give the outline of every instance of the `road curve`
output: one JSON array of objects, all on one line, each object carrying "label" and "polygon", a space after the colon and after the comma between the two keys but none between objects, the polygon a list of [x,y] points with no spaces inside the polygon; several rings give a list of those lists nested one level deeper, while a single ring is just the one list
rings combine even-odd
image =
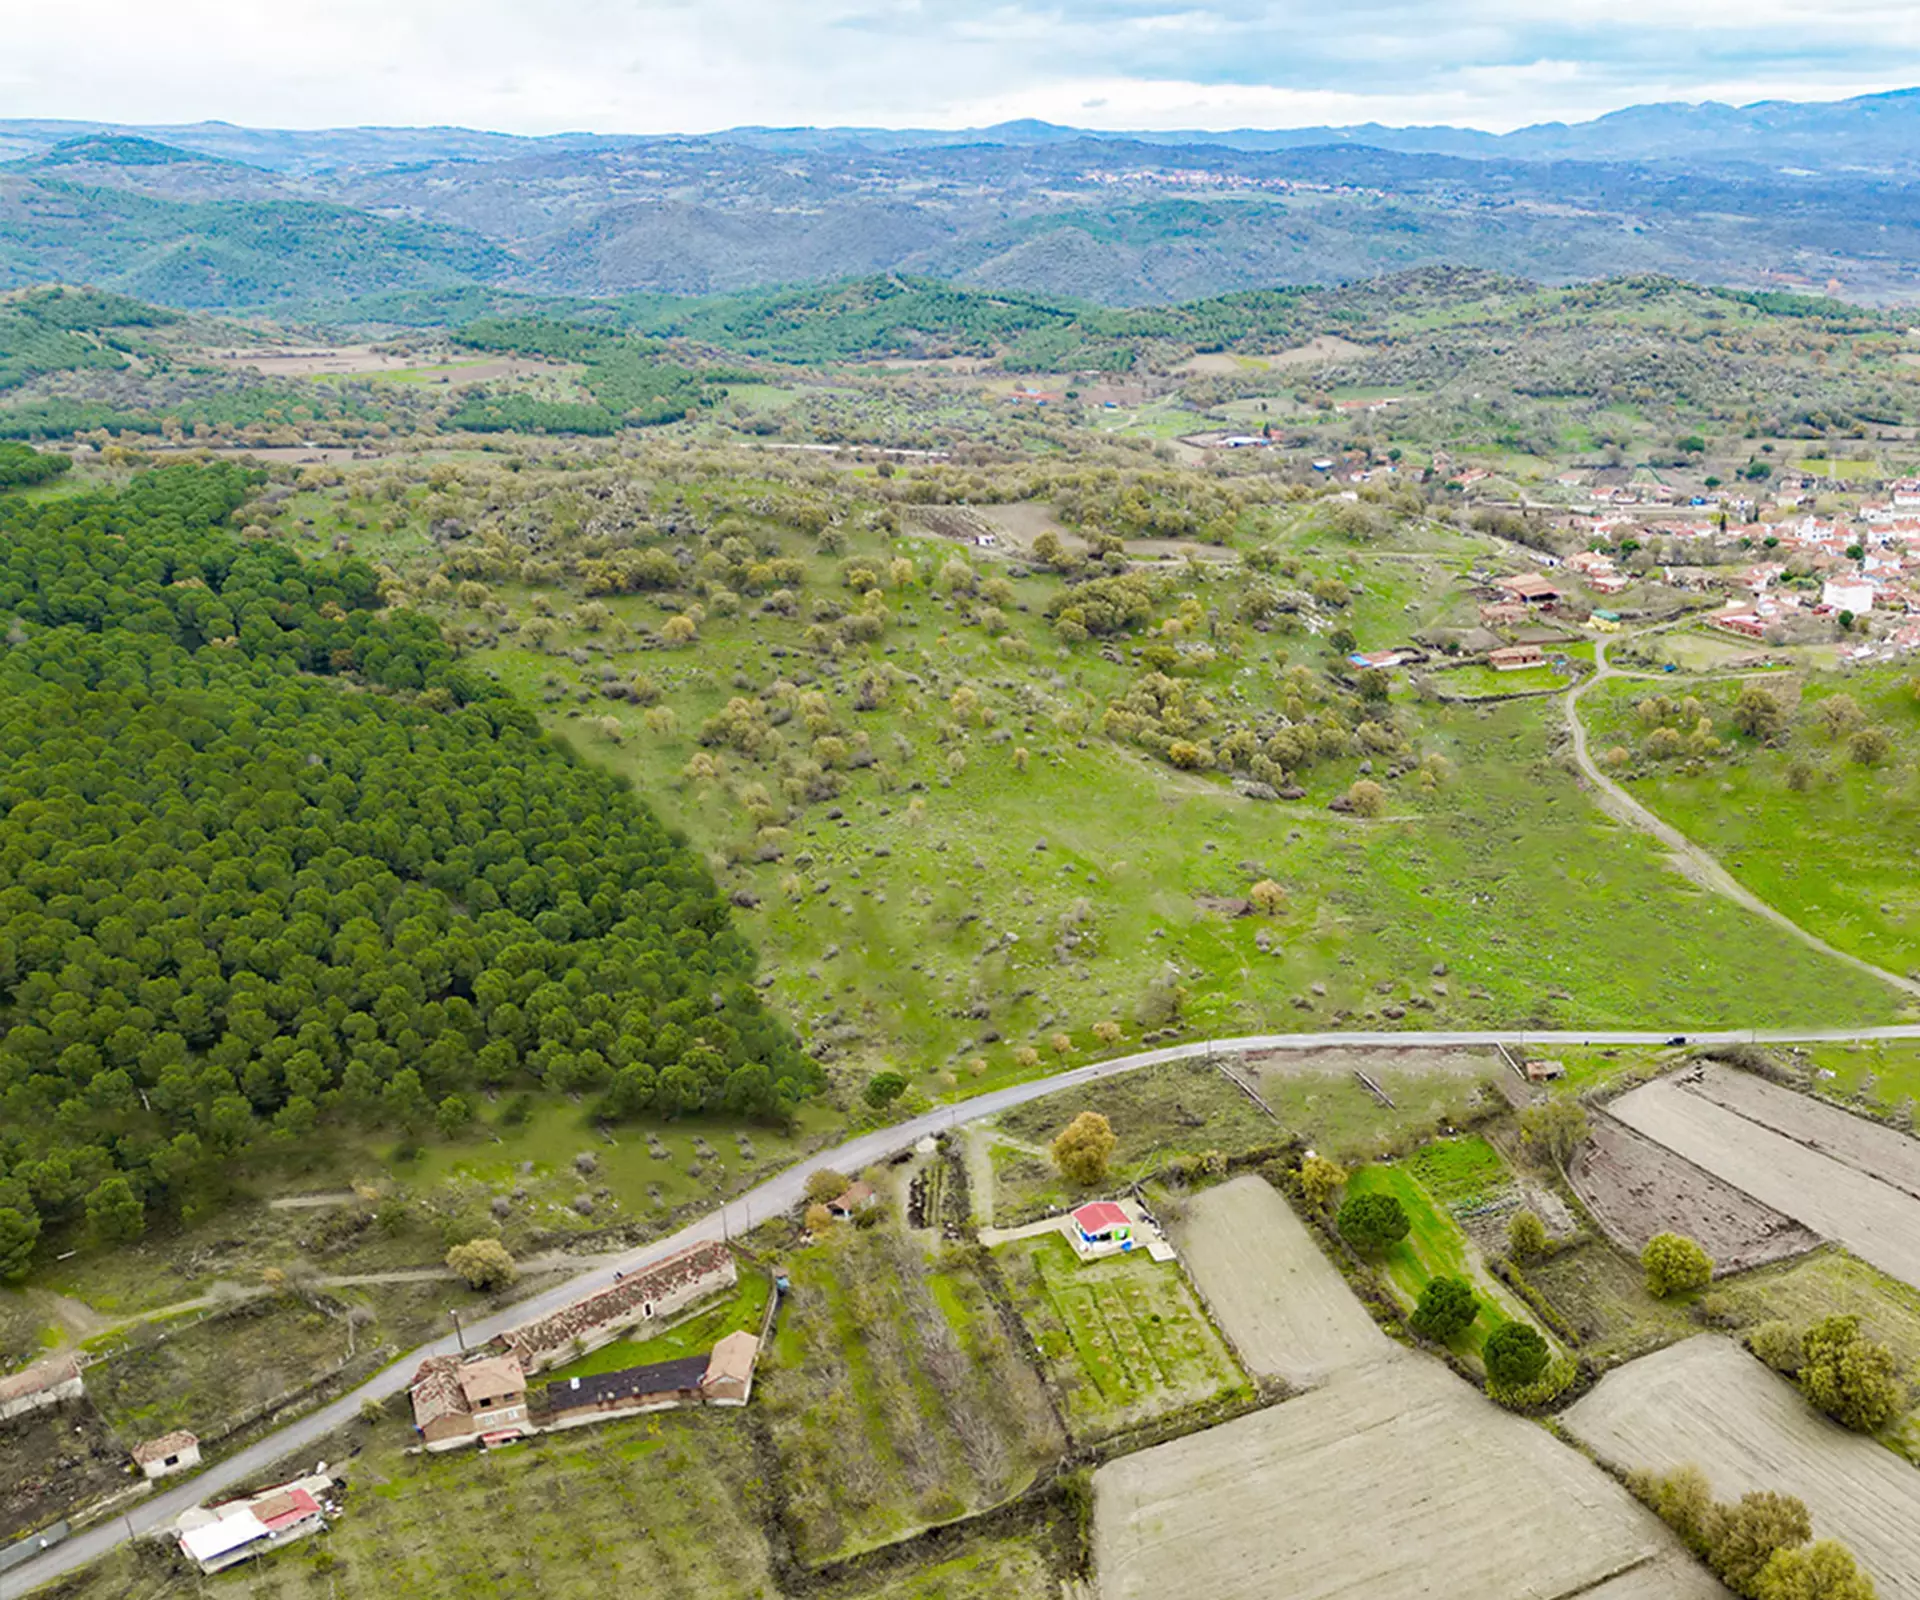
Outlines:
[{"label": "road curve", "polygon": [[[1346,1048],[1463,1048],[1503,1044],[1547,1047],[1661,1045],[1681,1036],[1681,1030],[1338,1031],[1250,1036],[1200,1041],[1122,1056],[980,1095],[859,1136],[797,1163],[673,1234],[621,1255],[597,1257],[595,1266],[553,1289],[465,1326],[466,1341],[474,1345],[612,1284],[617,1274],[631,1272],[689,1244],[726,1238],[803,1202],[806,1176],[821,1165],[852,1173],[898,1153],[925,1137],[1058,1092],[1157,1065],[1217,1056]],[[456,1352],[452,1333],[408,1353],[352,1391],[106,1523],[85,1530],[0,1577],[0,1597],[17,1597],[83,1566],[136,1536],[164,1528],[185,1510],[256,1476],[279,1460],[310,1448],[354,1418],[363,1402],[385,1400],[405,1389],[418,1364],[429,1356]],[[1860,1029],[1720,1030],[1684,1034],[1688,1044],[1786,1044],[1920,1040],[1920,1023]]]},{"label": "road curve", "polygon": [[1627,676],[1608,664],[1606,639],[1595,640],[1595,672],[1569,690],[1565,700],[1565,715],[1575,758],[1583,774],[1593,787],[1602,809],[1623,823],[1651,835],[1668,849],[1678,870],[1704,888],[1773,923],[1805,945],[1909,995],[1920,998],[1920,983],[1833,947],[1740,884],[1716,858],[1626,792],[1622,786],[1604,774],[1591,757],[1578,705],[1588,691],[1611,676]]}]

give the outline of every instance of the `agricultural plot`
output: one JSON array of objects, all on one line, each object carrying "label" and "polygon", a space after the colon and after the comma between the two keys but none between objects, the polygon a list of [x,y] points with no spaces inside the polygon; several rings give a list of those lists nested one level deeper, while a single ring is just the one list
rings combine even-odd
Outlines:
[{"label": "agricultural plot", "polygon": [[1002,1246],[997,1257],[1076,1439],[1094,1439],[1204,1402],[1244,1381],[1176,1264],[1154,1262],[1142,1255],[1118,1256],[1083,1264],[1064,1239],[1057,1235]]},{"label": "agricultural plot", "polygon": [[126,1445],[117,1438],[87,1399],[52,1410],[29,1414],[0,1424],[0,1545],[43,1527],[128,1485]]},{"label": "agricultural plot", "polygon": [[1752,1078],[1718,1069],[1692,1071],[1645,1085],[1612,1102],[1609,1109],[1622,1123],[1828,1238],[1838,1239],[1866,1260],[1910,1285],[1920,1286],[1920,1154],[1920,1145],[1896,1132]]},{"label": "agricultural plot", "polygon": [[1685,1306],[1653,1298],[1646,1290],[1644,1274],[1637,1261],[1621,1254],[1605,1241],[1589,1237],[1525,1267],[1527,1279],[1579,1336],[1582,1355],[1604,1366],[1643,1355],[1698,1331]]},{"label": "agricultural plot", "polygon": [[1333,1372],[1378,1355],[1388,1347],[1384,1336],[1284,1198],[1260,1177],[1244,1176],[1197,1194],[1173,1232],[1189,1269],[1218,1322],[1249,1371],[1303,1387],[1322,1382]]},{"label": "agricultural plot", "polygon": [[1607,1115],[1592,1118],[1592,1136],[1570,1164],[1568,1174],[1577,1193],[1616,1244],[1636,1257],[1651,1237],[1662,1231],[1681,1231],[1698,1240],[1713,1258],[1718,1272],[1735,1272],[1802,1253],[1821,1242],[1811,1230]]},{"label": "agricultural plot", "polygon": [[[1280,1050],[1248,1058],[1255,1084],[1287,1128],[1344,1164],[1382,1159],[1428,1137],[1437,1124],[1461,1124],[1498,1092],[1492,1086],[1501,1068],[1490,1053],[1473,1050],[1404,1050],[1380,1049]],[[1356,1077],[1363,1070],[1394,1102],[1386,1107]]]},{"label": "agricultural plot", "polygon": [[348,1354],[347,1320],[288,1297],[252,1301],[219,1315],[171,1329],[140,1330],[132,1346],[87,1371],[87,1390],[104,1417],[130,1442],[181,1427],[213,1441],[284,1396],[298,1392],[337,1366]]},{"label": "agricultural plot", "polygon": [[[397,1431],[350,1462],[345,1509],[326,1534],[230,1571],[212,1586],[226,1600],[307,1600],[314,1595],[379,1596],[381,1600],[455,1600],[459,1597],[526,1595],[555,1600],[602,1600],[609,1594],[643,1594],[719,1600],[774,1600],[753,1453],[739,1414],[685,1412],[550,1437],[503,1451],[406,1456]],[[123,1554],[56,1590],[60,1600],[170,1600],[208,1593],[207,1582],[168,1555],[130,1572]]]},{"label": "agricultural plot", "polygon": [[754,1396],[769,1425],[786,1495],[788,1525],[801,1560],[814,1563],[888,1542],[920,1528],[1003,1502],[1031,1482],[1041,1464],[1058,1456],[1065,1444],[1044,1384],[1017,1347],[978,1278],[961,1256],[931,1262],[920,1244],[892,1230],[844,1230],[788,1263],[795,1288]]},{"label": "agricultural plot", "polygon": [[1620,1468],[1661,1470],[1692,1463],[1707,1472],[1717,1498],[1727,1500],[1760,1488],[1783,1491],[1803,1499],[1811,1514],[1815,1538],[1834,1537],[1847,1544],[1876,1581],[1883,1600],[1909,1600],[1920,1595],[1920,1473],[1872,1440],[1845,1431],[1812,1410],[1793,1386],[1724,1338],[1707,1334],[1614,1370],[1562,1416],[1565,1427],[1605,1461]]},{"label": "agricultural plot", "polygon": [[1720,1591],[1659,1523],[1595,1466],[1539,1428],[1500,1410],[1436,1364],[1418,1355],[1397,1351],[1339,1374],[1317,1391],[1212,1430],[1118,1460],[1096,1474],[1095,1557],[1102,1600],[1264,1600],[1281,1593],[1293,1600],[1408,1600],[1428,1596],[1607,1596],[1611,1600],[1704,1600]]},{"label": "agricultural plot", "polygon": [[[1413,1175],[1411,1162],[1404,1166],[1371,1166],[1354,1171],[1346,1189],[1349,1194],[1388,1193],[1400,1201],[1412,1225],[1409,1236],[1389,1249],[1381,1264],[1395,1294],[1410,1311],[1433,1278],[1446,1275],[1469,1283],[1481,1302],[1476,1321],[1453,1342],[1456,1352],[1478,1363],[1486,1338],[1507,1321],[1535,1322],[1525,1305],[1492,1274],[1477,1246]],[[1443,1172],[1456,1171],[1463,1182],[1476,1170],[1484,1170],[1469,1152],[1466,1158],[1429,1157],[1428,1165]]]}]

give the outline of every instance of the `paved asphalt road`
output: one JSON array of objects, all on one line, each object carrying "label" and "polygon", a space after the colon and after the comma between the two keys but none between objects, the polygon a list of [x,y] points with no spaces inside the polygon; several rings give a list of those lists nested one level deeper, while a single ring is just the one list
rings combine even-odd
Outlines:
[{"label": "paved asphalt road", "polygon": [[[902,1151],[922,1137],[1070,1088],[1163,1063],[1208,1056],[1350,1047],[1427,1048],[1507,1046],[1660,1045],[1681,1034],[1673,1031],[1546,1031],[1322,1032],[1207,1040],[1121,1057],[977,1096],[856,1138],[804,1160],[672,1235],[609,1260],[553,1289],[465,1326],[466,1341],[474,1345],[612,1284],[615,1278],[696,1242],[721,1239],[802,1203],[806,1176],[821,1165],[852,1173]],[[129,1539],[170,1525],[181,1512],[259,1474],[276,1462],[311,1448],[352,1419],[366,1400],[383,1400],[405,1389],[422,1359],[458,1348],[452,1335],[415,1349],[348,1394],[199,1473],[177,1487],[146,1499],[128,1513],[76,1535],[0,1577],[0,1597],[18,1597],[99,1557]],[[1790,1031],[1710,1031],[1685,1034],[1688,1044],[1787,1044],[1920,1039],[1920,1024],[1876,1028]]]}]

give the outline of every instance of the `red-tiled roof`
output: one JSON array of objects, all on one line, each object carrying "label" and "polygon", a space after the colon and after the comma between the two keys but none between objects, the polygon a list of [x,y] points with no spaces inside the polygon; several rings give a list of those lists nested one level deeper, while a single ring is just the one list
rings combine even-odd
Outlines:
[{"label": "red-tiled roof", "polygon": [[190,1432],[180,1430],[167,1433],[148,1441],[135,1445],[130,1453],[135,1463],[143,1467],[155,1461],[164,1461],[167,1457],[177,1455],[197,1445],[197,1437]]},{"label": "red-tiled roof", "polygon": [[1129,1220],[1120,1206],[1112,1202],[1101,1201],[1089,1203],[1078,1208],[1072,1214],[1073,1220],[1084,1234],[1097,1234],[1115,1227],[1129,1225]]},{"label": "red-tiled roof", "polygon": [[712,1274],[723,1272],[732,1259],[724,1245],[708,1242],[684,1249],[596,1294],[507,1334],[507,1347],[527,1370],[537,1370],[542,1357],[569,1348],[575,1339],[589,1339],[608,1328],[624,1326],[634,1321],[645,1303],[664,1298]]},{"label": "red-tiled roof", "polygon": [[270,1531],[275,1531],[319,1512],[319,1505],[306,1490],[295,1488],[255,1503],[251,1508],[256,1518]]}]

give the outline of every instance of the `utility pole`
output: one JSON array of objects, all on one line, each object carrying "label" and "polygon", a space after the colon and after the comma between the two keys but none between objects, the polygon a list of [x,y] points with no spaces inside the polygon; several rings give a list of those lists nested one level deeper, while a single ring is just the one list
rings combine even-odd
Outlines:
[{"label": "utility pole", "polygon": [[452,1318],[456,1331],[456,1337],[462,1354],[466,1354],[466,1347],[464,1341],[464,1332],[460,1320],[460,1314],[458,1308],[449,1308],[448,1314]]}]

